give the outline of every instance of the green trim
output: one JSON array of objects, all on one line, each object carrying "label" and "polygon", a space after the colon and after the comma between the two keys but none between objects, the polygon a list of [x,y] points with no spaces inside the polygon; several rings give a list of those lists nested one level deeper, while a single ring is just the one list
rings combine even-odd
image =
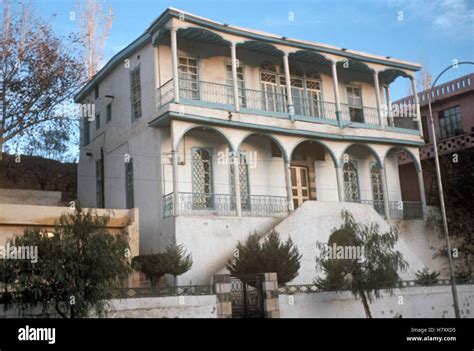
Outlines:
[{"label": "green trim", "polygon": [[255,130],[256,131],[273,132],[282,134],[295,135],[302,137],[331,139],[329,140],[360,141],[369,142],[410,146],[422,146],[425,144],[422,140],[418,142],[412,141],[379,137],[353,136],[319,132],[313,132],[304,130],[283,128],[281,127],[274,127],[263,125],[259,125],[235,121],[224,120],[216,118],[198,116],[187,114],[181,114],[172,112],[168,112],[153,120],[147,123],[151,127],[160,127],[168,125],[169,121],[172,119],[216,125],[225,126]]}]

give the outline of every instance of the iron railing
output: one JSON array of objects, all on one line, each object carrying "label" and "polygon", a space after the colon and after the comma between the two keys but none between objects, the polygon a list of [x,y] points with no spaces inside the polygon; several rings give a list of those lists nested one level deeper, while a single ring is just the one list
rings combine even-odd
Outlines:
[{"label": "iron railing", "polygon": [[190,286],[182,286],[160,287],[149,287],[131,288],[127,288],[109,289],[110,297],[114,299],[135,298],[153,297],[172,296],[189,296],[210,295],[214,295],[214,290],[212,285],[192,285]]},{"label": "iron railing", "polygon": [[156,96],[156,106],[159,108],[169,103],[174,101],[173,79],[170,79],[165,83],[158,88],[157,87]]},{"label": "iron railing", "polygon": [[[212,215],[225,216],[237,216],[235,204],[235,196],[228,194],[200,193],[193,193],[179,192],[179,204],[177,209],[177,213],[174,213],[174,197],[173,193],[163,196],[163,217],[168,217],[174,215],[189,215],[208,216]],[[279,196],[257,195],[252,195],[247,198],[247,202],[243,201],[242,211],[242,215],[248,217],[282,217],[288,215],[288,205],[286,197]]]},{"label": "iron railing", "polygon": [[299,116],[303,116],[323,119],[337,121],[336,107],[335,103],[313,99],[310,99],[302,97],[293,98],[294,110],[295,115]]},{"label": "iron railing", "polygon": [[372,206],[375,210],[378,213],[383,217],[385,217],[385,212],[384,201],[382,200],[360,200],[361,205],[362,204],[366,204]]},{"label": "iron railing", "polygon": [[423,208],[421,202],[409,201],[389,201],[390,218],[396,220],[423,219]]},{"label": "iron railing", "polygon": [[379,121],[378,110],[377,108],[363,106],[359,106],[346,104],[341,104],[342,120],[346,122],[353,123],[358,123],[372,125],[380,125]]},{"label": "iron railing", "polygon": [[392,117],[390,116],[386,117],[386,124],[391,127],[393,127],[405,129],[417,130],[419,129],[418,124],[418,122],[414,116],[406,114],[408,115],[396,116],[398,117]]},{"label": "iron railing", "polygon": [[243,89],[244,100],[245,104],[241,107],[253,110],[266,111],[283,113],[287,113],[287,102],[286,95],[279,93],[267,92],[258,90],[248,89]]}]

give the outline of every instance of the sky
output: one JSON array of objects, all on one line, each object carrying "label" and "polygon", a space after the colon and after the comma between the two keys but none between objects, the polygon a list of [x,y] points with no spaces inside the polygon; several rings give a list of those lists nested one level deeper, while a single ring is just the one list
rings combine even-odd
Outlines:
[{"label": "sky", "polygon": [[[168,7],[172,7],[220,22],[259,30],[293,38],[317,42],[420,63],[435,77],[455,60],[462,61],[474,61],[474,0],[294,0],[202,0],[172,1],[150,0],[107,0],[106,4],[112,9],[114,16],[112,28],[106,44],[104,62],[144,32],[148,25]],[[76,23],[70,18],[71,11],[77,11],[76,5],[79,0],[32,0],[38,14],[48,18],[57,32],[64,35],[77,29]],[[408,95],[409,79],[398,78],[391,86],[392,100]],[[469,73],[474,72],[474,65],[465,65],[449,71],[438,81],[441,83]]]}]

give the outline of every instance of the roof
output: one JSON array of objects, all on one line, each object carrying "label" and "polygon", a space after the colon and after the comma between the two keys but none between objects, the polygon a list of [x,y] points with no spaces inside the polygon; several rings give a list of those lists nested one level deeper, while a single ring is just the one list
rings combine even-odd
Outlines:
[{"label": "roof", "polygon": [[351,50],[325,44],[295,39],[283,37],[278,35],[250,29],[224,24],[199,16],[171,7],[165,10],[158,18],[154,20],[144,33],[110,59],[107,63],[75,96],[75,101],[79,102],[103,79],[128,57],[141,48],[151,42],[152,35],[164,25],[172,18],[179,18],[184,15],[185,21],[211,29],[232,34],[254,40],[259,40],[275,44],[279,44],[302,49],[334,54],[349,58],[357,59],[366,62],[376,63],[396,68],[417,71],[422,67],[419,64],[412,62]]}]

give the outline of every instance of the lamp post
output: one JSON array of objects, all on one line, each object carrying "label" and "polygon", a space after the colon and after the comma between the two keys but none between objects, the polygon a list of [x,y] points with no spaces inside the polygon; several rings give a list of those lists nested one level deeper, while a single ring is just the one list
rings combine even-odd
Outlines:
[{"label": "lamp post", "polygon": [[437,142],[432,114],[431,97],[431,93],[440,77],[448,70],[462,64],[474,64],[474,62],[459,62],[451,65],[446,68],[437,76],[432,85],[428,95],[429,119],[429,124],[431,132],[434,154],[436,175],[437,179],[441,212],[443,224],[443,229],[446,239],[446,245],[448,256],[448,263],[450,275],[451,287],[453,298],[453,303],[455,315],[455,318],[460,318],[460,312],[454,270],[452,262],[452,256],[446,213],[443,191],[441,176]]}]

